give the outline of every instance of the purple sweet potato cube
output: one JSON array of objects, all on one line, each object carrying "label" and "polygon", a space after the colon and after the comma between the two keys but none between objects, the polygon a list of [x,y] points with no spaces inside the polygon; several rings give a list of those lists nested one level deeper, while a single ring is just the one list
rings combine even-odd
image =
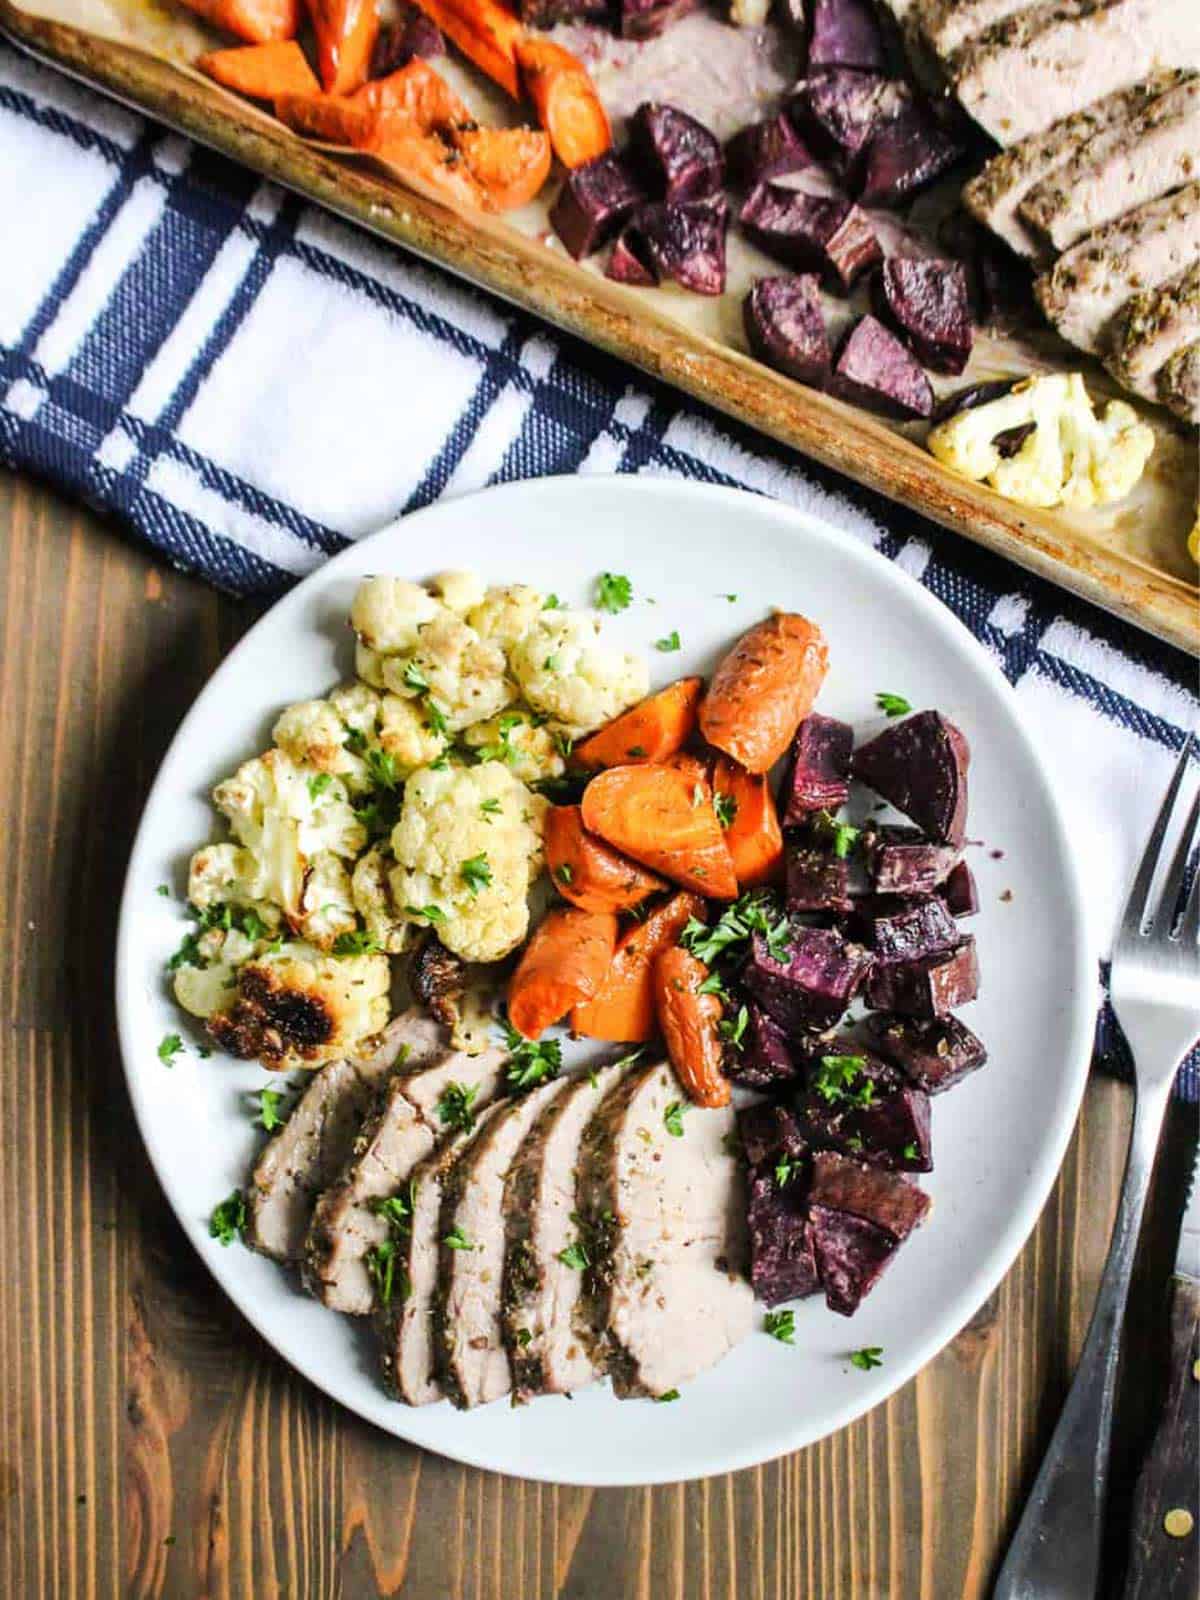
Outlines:
[{"label": "purple sweet potato cube", "polygon": [[887,55],[884,41],[870,0],[812,0],[807,67],[810,71],[823,66],[843,66],[881,70],[887,66]]},{"label": "purple sweet potato cube", "polygon": [[786,800],[782,822],[785,827],[801,824],[811,812],[823,810],[834,812],[845,803],[849,794],[849,773],[854,733],[849,724],[813,712],[800,723],[793,742],[785,788]]},{"label": "purple sweet potato cube", "polygon": [[763,1101],[742,1109],[737,1115],[738,1130],[746,1160],[752,1168],[766,1163],[777,1164],[781,1162],[798,1163],[804,1155],[806,1147],[793,1114],[787,1107],[773,1102]]},{"label": "purple sweet potato cube", "polygon": [[867,1030],[877,1049],[897,1065],[910,1081],[930,1095],[941,1093],[981,1067],[987,1061],[987,1052],[981,1040],[958,1019],[950,1015],[926,1021],[885,1013],[874,1013],[866,1019]]},{"label": "purple sweet potato cube", "polygon": [[958,848],[952,845],[930,843],[918,830],[900,827],[882,827],[875,832],[867,847],[868,872],[878,893],[901,896],[921,896],[935,892],[949,875],[958,859]]},{"label": "purple sweet potato cube", "polygon": [[789,1033],[830,1027],[837,1023],[866,978],[874,957],[861,945],[849,942],[838,930],[793,926],[785,960],[775,959],[761,934],[754,935],[751,954],[743,975],[745,986],[769,1015]]},{"label": "purple sweet potato cube", "polygon": [[868,1004],[874,1009],[891,1011],[922,1018],[940,1017],[976,997],[979,987],[979,972],[974,938],[967,934],[952,949],[911,961],[875,962],[867,979],[866,995]]},{"label": "purple sweet potato cube", "polygon": [[748,190],[770,179],[796,173],[813,164],[814,156],[796,129],[792,119],[783,111],[771,118],[748,125],[727,141],[724,152],[726,169],[731,183]]},{"label": "purple sweet potato cube", "polygon": [[931,112],[926,105],[914,102],[881,126],[871,140],[864,157],[858,198],[864,206],[898,207],[954,164],[962,156],[964,147]]},{"label": "purple sweet potato cube", "polygon": [[548,29],[561,22],[576,22],[606,14],[608,7],[607,0],[519,0],[518,11],[521,21],[530,27]]},{"label": "purple sweet potato cube", "polygon": [[[831,1099],[812,1089],[795,1101],[797,1126],[805,1141],[815,1150],[833,1150],[890,1171],[926,1172],[932,1170],[930,1105],[927,1093],[906,1084],[896,1068],[865,1068],[838,1098]],[[869,1104],[861,1104],[865,1092],[870,1094]]]},{"label": "purple sweet potato cube", "polygon": [[550,221],[570,254],[577,260],[595,252],[614,235],[645,199],[627,166],[615,152],[609,151],[569,172],[550,211]]},{"label": "purple sweet potato cube", "polygon": [[747,1216],[751,1263],[750,1278],[755,1295],[769,1306],[817,1293],[819,1286],[804,1200],[804,1185],[796,1176],[781,1186],[771,1164],[751,1170]]},{"label": "purple sweet potato cube", "polygon": [[953,917],[964,918],[978,913],[980,904],[977,887],[973,872],[967,862],[959,859],[938,890]]},{"label": "purple sweet potato cube", "polygon": [[889,897],[869,897],[859,902],[856,908],[856,929],[874,951],[879,962],[911,961],[942,953],[957,945],[961,936],[956,923],[944,901],[937,896],[916,900],[906,900]]},{"label": "purple sweet potato cube", "polygon": [[922,364],[934,371],[951,374],[961,373],[969,358],[973,342],[966,271],[960,262],[914,259],[895,256],[884,261],[872,283],[876,314],[899,334]]},{"label": "purple sweet potato cube", "polygon": [[414,5],[401,5],[398,17],[380,28],[371,54],[370,77],[374,79],[387,76],[405,66],[415,58],[433,60],[446,53],[445,41],[437,25]]},{"label": "purple sweet potato cube", "polygon": [[753,190],[738,215],[746,234],[768,254],[797,269],[818,272],[826,286],[835,292],[846,294],[859,276],[882,259],[881,247],[866,216],[845,197],[826,197],[810,195],[768,182]]},{"label": "purple sweet potato cube", "polygon": [[900,420],[929,417],[933,407],[933,392],[927,376],[908,349],[873,316],[865,315],[852,327],[841,344],[834,366],[833,390],[840,396],[866,409]]},{"label": "purple sweet potato cube", "polygon": [[822,1151],[813,1156],[809,1195],[810,1202],[858,1216],[883,1229],[900,1242],[925,1221],[931,1205],[930,1196],[905,1178],[836,1152]]},{"label": "purple sweet potato cube", "polygon": [[671,203],[701,200],[721,193],[724,175],[724,161],[720,145],[715,136],[695,118],[677,108],[657,102],[644,102],[630,120],[630,154],[652,195]]},{"label": "purple sweet potato cube", "polygon": [[875,1284],[899,1247],[894,1237],[874,1224],[852,1214],[818,1204],[809,1207],[809,1236],[818,1278],[830,1310],[850,1317]]},{"label": "purple sweet potato cube", "polygon": [[639,248],[659,281],[667,280],[695,293],[711,296],[723,294],[726,277],[726,237],[728,225],[728,211],[723,200],[688,203],[660,203],[643,206],[636,215],[635,226]]},{"label": "purple sweet potato cube", "polygon": [[616,239],[605,270],[607,277],[614,281],[640,287],[654,286],[658,281],[649,259],[647,250],[635,223],[626,224]]},{"label": "purple sweet potato cube", "polygon": [[964,836],[967,812],[967,773],[971,754],[966,740],[958,728],[938,711],[922,711],[889,727],[854,753],[851,772],[882,796],[932,838],[960,847]]},{"label": "purple sweet potato cube", "polygon": [[912,98],[907,84],[876,73],[849,68],[832,68],[818,71],[801,84],[790,106],[790,114],[817,148],[844,177],[852,173],[859,158],[880,126],[899,112]]},{"label": "purple sweet potato cube", "polygon": [[816,386],[822,385],[828,375],[831,357],[830,347],[821,306],[818,281],[815,275],[792,275],[757,279],[744,301],[744,323],[748,341],[754,353],[766,364],[801,382]]},{"label": "purple sweet potato cube", "polygon": [[749,1020],[739,1049],[728,1049],[724,1067],[725,1074],[730,1080],[747,1087],[769,1089],[796,1080],[800,1071],[799,1061],[784,1029],[756,1004],[749,1008]]},{"label": "purple sweet potato cube", "polygon": [[696,7],[696,0],[618,0],[618,30],[622,38],[640,40],[656,37]]},{"label": "purple sweet potato cube", "polygon": [[789,913],[831,912],[838,917],[850,911],[852,904],[848,891],[848,864],[829,849],[804,834],[787,840],[785,845],[786,901]]}]

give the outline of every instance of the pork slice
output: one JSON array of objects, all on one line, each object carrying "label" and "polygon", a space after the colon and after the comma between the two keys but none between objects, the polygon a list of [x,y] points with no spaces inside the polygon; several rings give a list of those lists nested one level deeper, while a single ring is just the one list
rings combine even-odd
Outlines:
[{"label": "pork slice", "polygon": [[1064,167],[1097,136],[1118,125],[1127,125],[1164,92],[1186,79],[1185,72],[1160,72],[1129,88],[1121,89],[1052,124],[1044,131],[1030,135],[993,157],[963,188],[962,199],[966,210],[1019,254],[1032,258],[1044,251],[1043,241],[1023,221],[1017,208],[1030,191]]},{"label": "pork slice", "polygon": [[1113,317],[1136,292],[1159,286],[1188,267],[1200,254],[1200,180],[1184,185],[1172,194],[1150,202],[1077,243],[1034,283],[1035,295],[1046,317],[1064,338],[1082,350],[1096,353],[1103,350]]},{"label": "pork slice", "polygon": [[1105,364],[1122,385],[1133,392],[1151,400],[1159,398],[1158,375],[1170,358],[1200,339],[1200,259],[1188,271],[1157,290],[1146,291],[1133,297],[1117,316]]},{"label": "pork slice", "polygon": [[579,1267],[561,1259],[562,1253],[581,1243],[576,1215],[576,1177],[583,1134],[605,1094],[619,1082],[626,1068],[616,1065],[573,1081],[541,1114],[510,1167],[505,1182],[504,1209],[506,1233],[502,1325],[516,1392],[520,1399],[539,1393],[572,1393],[601,1376],[588,1342],[581,1338],[574,1323],[584,1280]]},{"label": "pork slice", "polygon": [[440,1221],[440,1263],[433,1304],[434,1369],[446,1394],[460,1410],[490,1403],[514,1387],[501,1322],[506,1233],[503,1206],[506,1175],[521,1146],[543,1111],[569,1087],[566,1080],[544,1085],[500,1110],[470,1148],[457,1160],[444,1183]]},{"label": "pork slice", "polygon": [[1158,376],[1158,398],[1181,418],[1194,424],[1200,424],[1200,339],[1175,353],[1164,365]]},{"label": "pork slice", "polygon": [[[621,1398],[667,1395],[718,1361],[751,1330],[753,1295],[746,1277],[745,1193],[742,1173],[730,1149],[735,1148],[733,1108],[709,1110],[692,1107],[668,1063],[636,1067],[607,1095],[584,1133],[578,1176],[578,1208],[589,1261],[578,1323]],[[665,1115],[675,1102],[683,1109],[681,1134],[671,1135]]]},{"label": "pork slice", "polygon": [[1018,208],[1021,219],[1044,239],[1052,252],[1061,252],[1094,230],[1200,174],[1200,77],[1192,75],[1156,98],[1129,122],[1116,124],[1098,134],[1059,169],[1033,187]]},{"label": "pork slice", "polygon": [[415,1167],[430,1154],[446,1126],[438,1108],[448,1087],[455,1085],[472,1095],[471,1110],[481,1109],[497,1094],[506,1055],[495,1049],[475,1057],[448,1051],[416,1071],[400,1070],[389,1083],[363,1126],[341,1173],[317,1200],[306,1240],[305,1287],[327,1307],[353,1315],[365,1315],[374,1308],[375,1290],[368,1264],[371,1252],[389,1237],[389,1222],[374,1209],[379,1200],[401,1193]]},{"label": "pork slice", "polygon": [[993,26],[963,47],[948,63],[949,74],[961,103],[973,118],[1004,147],[1037,132],[1114,91],[1133,84],[1163,66],[1200,69],[1200,9],[1193,0],[1044,0]]},{"label": "pork slice", "polygon": [[916,0],[916,14],[921,35],[931,51],[944,61],[972,39],[1028,7],[1031,0]]},{"label": "pork slice", "polygon": [[328,1064],[316,1073],[284,1125],[263,1148],[252,1171],[248,1192],[246,1241],[254,1248],[280,1261],[301,1261],[316,1197],[339,1175],[376,1095],[399,1064],[415,1065],[434,1057],[443,1050],[441,1029],[422,1012],[415,1008],[393,1019],[363,1055]]}]

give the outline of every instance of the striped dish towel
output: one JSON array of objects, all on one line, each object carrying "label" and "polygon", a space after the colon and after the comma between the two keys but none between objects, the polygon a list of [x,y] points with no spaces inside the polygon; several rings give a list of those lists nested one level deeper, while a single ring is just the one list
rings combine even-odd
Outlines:
[{"label": "striped dish towel", "polygon": [[[1199,724],[1192,663],[1182,655],[907,512],[686,403],[593,352],[73,84],[0,44],[0,401],[0,457],[114,513],[172,563],[239,595],[275,593],[354,539],[416,507],[493,482],[546,474],[655,473],[745,487],[815,513],[899,563],[954,611],[1005,669],[1073,820],[1101,944],[1113,927],[1120,897],[1185,733]],[[1101,1015],[1097,1058],[1122,1070],[1110,1018]],[[1200,1083],[1194,1054],[1180,1085],[1194,1099]]]}]

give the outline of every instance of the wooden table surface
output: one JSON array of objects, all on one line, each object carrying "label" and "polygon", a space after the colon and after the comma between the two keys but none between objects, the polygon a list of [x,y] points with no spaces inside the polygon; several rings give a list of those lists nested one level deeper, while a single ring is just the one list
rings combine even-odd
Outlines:
[{"label": "wooden table surface", "polygon": [[[113,526],[38,485],[0,476],[0,794],[0,1153],[0,1594],[7,1600],[126,1595],[217,1596],[251,1600],[398,1595],[417,1600],[945,1600],[986,1594],[1081,1346],[1115,1208],[1131,1101],[1125,1085],[1093,1079],[1059,1182],[1033,1235],[997,1294],[937,1359],[885,1405],[826,1442],[760,1468],[683,1486],[601,1491],[533,1485],[461,1467],[396,1441],[342,1411],[294,1375],[241,1320],[200,1265],[166,1207],[135,1132],[114,1036],[112,956],[119,890],[142,799],[168,740],[198,688],[257,613],[167,569]],[[1110,1583],[1118,1583],[1127,1482],[1162,1387],[1161,1285],[1172,1251],[1189,1117],[1175,1108],[1134,1304],[1112,1508]]]}]

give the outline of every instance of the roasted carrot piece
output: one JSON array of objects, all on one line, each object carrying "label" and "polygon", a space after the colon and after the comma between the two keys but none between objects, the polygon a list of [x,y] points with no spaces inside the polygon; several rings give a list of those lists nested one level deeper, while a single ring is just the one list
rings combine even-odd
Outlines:
[{"label": "roasted carrot piece", "polygon": [[783,858],[783,838],[774,799],[766,775],[748,773],[740,764],[721,754],[714,764],[712,779],[715,809],[725,831],[725,839],[731,855],[740,890],[764,884],[777,877]]},{"label": "roasted carrot piece", "polygon": [[295,131],[313,139],[367,149],[378,143],[381,114],[366,104],[357,103],[351,98],[316,93],[304,95],[284,94],[277,97],[274,106],[276,116]]},{"label": "roasted carrot piece", "polygon": [[712,805],[712,790],[703,778],[695,781],[672,765],[614,766],[591,779],[582,798],[583,825],[619,850],[685,888],[720,900],[736,897],[737,883],[730,854]]},{"label": "roasted carrot piece", "polygon": [[263,44],[294,38],[299,26],[299,0],[182,0],[185,5],[208,22],[252,44]]},{"label": "roasted carrot piece", "polygon": [[606,152],[612,144],[611,126],[605,109],[583,63],[563,47],[548,39],[525,37],[517,43],[516,54],[522,82],[560,161],[569,168],[577,167]]},{"label": "roasted carrot piece", "polygon": [[722,661],[699,708],[699,726],[705,738],[754,773],[765,773],[786,751],[801,720],[811,710],[828,668],[827,644],[819,627],[799,614],[778,612],[749,630]]},{"label": "roasted carrot piece", "polygon": [[601,987],[613,957],[617,933],[616,915],[591,913],[572,907],[550,910],[529,941],[510,980],[508,992],[508,1016],[513,1027],[526,1038],[535,1039],[574,1006],[593,997]]},{"label": "roasted carrot piece", "polygon": [[700,677],[691,677],[679,680],[641,702],[574,747],[573,760],[587,768],[665,761],[681,750],[695,729],[698,708],[704,684]]},{"label": "roasted carrot piece", "polygon": [[425,133],[453,123],[471,121],[471,114],[465,103],[435,70],[422,59],[416,59],[387,76],[365,83],[350,96],[352,103],[369,107],[382,115],[396,132],[411,131]]},{"label": "roasted carrot piece", "polygon": [[586,1037],[613,1042],[642,1043],[652,1038],[656,1030],[653,982],[653,964],[659,953],[674,944],[690,918],[703,916],[703,900],[689,893],[681,892],[649,912],[644,922],[630,927],[620,936],[609,972],[594,999],[576,1006],[571,1014],[571,1031]]},{"label": "roasted carrot piece", "polygon": [[686,752],[678,752],[661,764],[678,772],[686,778],[694,793],[697,785],[711,785],[708,764],[696,755]]},{"label": "roasted carrot piece", "polygon": [[516,16],[496,0],[415,0],[419,7],[464,54],[515,99],[520,97],[516,50],[518,41],[524,36],[524,28]]},{"label": "roasted carrot piece", "polygon": [[318,72],[322,86],[329,94],[349,94],[365,81],[371,54],[380,26],[375,0],[306,0],[315,36]]},{"label": "roasted carrot piece", "polygon": [[380,137],[369,147],[379,160],[395,171],[408,185],[432,198],[460,209],[489,211],[493,209],[490,198],[471,173],[457,150],[435,134],[396,133],[389,129],[386,117],[382,120]]},{"label": "roasted carrot piece", "polygon": [[544,843],[547,865],[556,888],[565,899],[584,910],[620,912],[630,910],[654,893],[666,887],[664,880],[616,851],[584,828],[580,806],[553,806],[547,811],[544,824]]},{"label": "roasted carrot piece", "polygon": [[492,208],[500,212],[516,209],[532,200],[541,189],[549,174],[551,162],[550,140],[544,132],[527,128],[490,129],[472,124],[467,127],[453,127],[450,133],[452,143],[461,154],[468,170],[488,195]]},{"label": "roasted carrot piece", "polygon": [[198,69],[229,89],[252,98],[272,101],[281,94],[315,95],[319,93],[319,84],[299,45],[291,39],[208,52],[196,61]]},{"label": "roasted carrot piece", "polygon": [[707,966],[677,944],[661,952],[654,962],[653,985],[656,1015],[673,1068],[691,1100],[704,1107],[719,1107],[729,1103],[732,1090],[722,1071],[723,1051],[719,1028],[723,1007],[716,995],[698,992],[708,976]]}]

